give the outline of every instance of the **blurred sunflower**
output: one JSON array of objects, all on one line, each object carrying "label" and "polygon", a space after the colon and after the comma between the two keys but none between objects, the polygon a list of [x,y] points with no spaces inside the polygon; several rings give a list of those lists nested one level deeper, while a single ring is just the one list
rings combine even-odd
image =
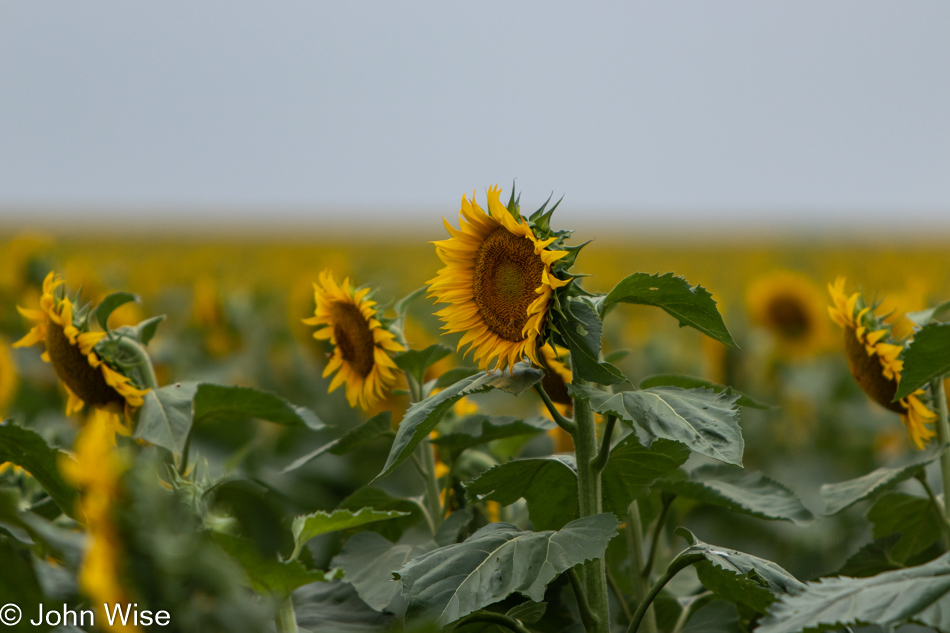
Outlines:
[{"label": "blurred sunflower", "polygon": [[43,360],[50,363],[68,394],[66,411],[67,415],[77,412],[86,404],[109,412],[116,431],[128,436],[132,430],[123,424],[120,413],[121,405],[130,408],[140,407],[148,390],[140,388],[117,368],[111,366],[96,350],[97,343],[108,336],[105,332],[88,332],[88,310],[76,311],[73,301],[66,297],[63,288],[64,281],[56,278],[51,271],[44,280],[39,309],[25,309],[18,306],[19,314],[36,323],[27,335],[12,345],[16,347],[25,347],[44,342],[47,350],[42,355]]},{"label": "blurred sunflower", "polygon": [[825,304],[820,289],[807,276],[790,271],[775,271],[755,279],[748,285],[746,293],[746,306],[751,322],[768,330],[775,336],[783,352],[790,356],[809,356],[820,350],[827,340],[828,328],[824,313]]},{"label": "blurred sunflower", "polygon": [[[113,449],[114,438],[108,413],[97,409],[78,436],[75,445],[75,459],[62,459],[59,466],[63,476],[80,490],[81,494],[78,506],[87,528],[89,543],[84,554],[78,578],[81,591],[95,604],[126,604],[130,602],[122,577],[123,561],[123,549],[118,527],[113,516],[115,504],[122,494],[121,477],[127,468],[119,453]],[[139,627],[122,624],[118,618],[111,626],[107,618],[101,617],[104,630],[116,633],[129,633],[141,631]]]},{"label": "blurred sunflower", "polygon": [[460,229],[456,229],[443,219],[451,238],[434,242],[439,258],[446,264],[428,284],[430,288],[429,296],[451,305],[437,313],[449,333],[464,333],[457,348],[469,346],[480,369],[488,369],[493,360],[495,370],[511,367],[525,356],[540,365],[537,348],[554,290],[570,282],[555,276],[551,265],[568,255],[570,251],[547,249],[557,238],[540,239],[532,226],[514,209],[507,208],[499,201],[500,189],[495,185],[487,191],[488,211],[487,215],[476,203],[463,196],[460,213]]},{"label": "blurred sunflower", "polygon": [[[566,417],[571,417],[573,413],[573,401],[566,386],[572,382],[572,372],[563,360],[568,352],[566,349],[551,344],[547,344],[541,347],[541,363],[545,370],[545,375],[542,381],[542,386],[560,413]],[[559,425],[547,432],[554,443],[556,453],[565,453],[574,451],[573,437]]]},{"label": "blurred sunflower", "polygon": [[395,335],[383,326],[377,317],[376,302],[368,299],[369,289],[352,290],[348,278],[339,286],[328,270],[319,275],[319,283],[314,283],[315,297],[315,316],[304,320],[305,324],[319,326],[313,337],[319,340],[329,340],[333,348],[332,356],[323,373],[324,378],[336,372],[328,391],[332,392],[345,383],[347,398],[351,406],[369,410],[397,381],[396,366],[389,353],[405,351],[395,339]]},{"label": "blurred sunflower", "polygon": [[936,432],[926,426],[933,423],[937,416],[928,406],[929,396],[923,389],[919,389],[897,402],[892,402],[900,381],[904,362],[898,358],[904,349],[903,345],[894,343],[891,327],[874,314],[872,307],[866,305],[860,293],[844,294],[845,277],[838,277],[834,283],[828,286],[834,305],[828,308],[832,319],[844,329],[845,350],[851,372],[861,389],[873,400],[882,406],[899,414],[908,431],[909,436],[918,449],[923,449]]},{"label": "blurred sunflower", "polygon": [[19,382],[15,364],[11,355],[9,345],[5,339],[0,338],[0,416],[6,413],[8,407],[16,393]]}]

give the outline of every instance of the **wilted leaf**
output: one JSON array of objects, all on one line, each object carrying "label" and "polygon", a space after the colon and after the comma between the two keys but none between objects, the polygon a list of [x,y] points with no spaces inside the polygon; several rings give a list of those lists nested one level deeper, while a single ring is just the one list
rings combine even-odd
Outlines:
[{"label": "wilted leaf", "polygon": [[157,389],[150,389],[143,398],[143,405],[138,411],[134,434],[134,438],[165,448],[176,454],[182,453],[193,423],[193,399],[199,384],[193,382],[174,383]]},{"label": "wilted leaf", "polygon": [[409,607],[407,615],[418,617],[427,616],[435,618],[443,626],[517,592],[536,602],[542,601],[548,583],[565,571],[585,561],[602,557],[609,541],[616,533],[618,522],[611,514],[601,514],[572,521],[559,531],[527,532],[507,523],[493,523],[482,528],[462,543],[447,546],[423,555],[404,566],[396,575],[402,582]]},{"label": "wilted leaf", "polygon": [[411,406],[401,422],[385,466],[375,479],[381,478],[391,473],[409,457],[418,445],[438,424],[444,414],[462,397],[495,389],[499,389],[518,395],[541,380],[543,375],[541,371],[520,362],[511,372],[504,371],[484,372],[465,378],[439,392]]},{"label": "wilted leaf", "polygon": [[626,379],[620,370],[611,364],[600,360],[602,328],[600,319],[591,303],[585,299],[573,298],[567,301],[565,314],[555,313],[558,317],[556,326],[571,354],[572,370],[576,376],[595,383],[609,385],[621,383]]},{"label": "wilted leaf", "polygon": [[699,577],[704,586],[726,600],[743,604],[759,612],[764,612],[767,606],[772,603],[777,595],[799,592],[804,589],[804,585],[781,567],[773,562],[745,553],[705,543],[699,540],[687,528],[679,527],[675,532],[686,539],[690,546],[676,557],[671,567],[679,561],[694,559]]}]

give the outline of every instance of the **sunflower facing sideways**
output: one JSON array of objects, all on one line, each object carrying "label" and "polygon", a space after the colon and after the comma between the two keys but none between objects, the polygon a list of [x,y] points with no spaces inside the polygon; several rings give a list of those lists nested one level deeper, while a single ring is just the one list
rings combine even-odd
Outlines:
[{"label": "sunflower facing sideways", "polygon": [[87,307],[77,309],[74,301],[65,296],[63,281],[50,272],[44,280],[39,309],[25,309],[18,306],[19,313],[35,323],[27,335],[15,343],[13,347],[25,347],[44,342],[46,349],[42,356],[43,360],[50,363],[68,394],[66,411],[67,415],[80,411],[87,404],[94,408],[109,412],[116,431],[127,436],[132,430],[122,422],[122,411],[142,406],[144,396],[149,389],[142,388],[120,369],[117,362],[103,354],[98,344],[110,335],[105,332],[91,332],[89,320],[90,312]]},{"label": "sunflower facing sideways", "polygon": [[557,276],[567,267],[566,263],[558,264],[572,253],[570,249],[557,249],[565,232],[555,233],[546,228],[552,209],[545,213],[541,210],[528,219],[521,216],[514,196],[507,207],[500,202],[500,189],[495,185],[487,190],[488,213],[467,197],[462,197],[459,230],[443,219],[451,238],[435,242],[437,254],[445,265],[429,283],[429,297],[450,305],[437,313],[444,323],[443,329],[450,333],[464,333],[458,345],[459,350],[468,345],[479,368],[487,370],[494,363],[494,369],[509,368],[526,356],[539,366],[538,346],[543,342],[543,332],[553,293],[571,281]]},{"label": "sunflower facing sideways", "polygon": [[844,294],[845,278],[839,276],[834,283],[828,286],[834,305],[828,307],[831,318],[844,329],[845,350],[851,372],[861,389],[878,404],[899,414],[907,429],[909,436],[917,448],[922,450],[936,433],[926,425],[934,423],[937,417],[928,405],[930,398],[925,390],[919,389],[897,402],[892,402],[900,381],[904,362],[898,358],[905,348],[903,342],[895,342],[890,326],[874,314],[873,306],[866,305],[860,293]]},{"label": "sunflower facing sideways", "polygon": [[392,332],[385,328],[377,317],[376,302],[367,298],[370,288],[352,290],[348,278],[338,285],[329,270],[319,274],[319,283],[314,283],[316,308],[314,317],[303,320],[305,324],[318,326],[313,338],[329,341],[333,347],[332,356],[323,373],[324,378],[336,372],[328,391],[332,392],[345,383],[349,406],[368,409],[381,399],[397,380],[397,367],[390,354],[404,351]]}]

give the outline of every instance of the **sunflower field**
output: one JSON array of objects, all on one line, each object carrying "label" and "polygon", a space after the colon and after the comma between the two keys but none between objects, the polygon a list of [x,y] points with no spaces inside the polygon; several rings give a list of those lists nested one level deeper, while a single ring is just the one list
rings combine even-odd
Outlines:
[{"label": "sunflower field", "polygon": [[950,373],[950,292],[943,242],[732,239],[698,241],[567,229],[560,224],[558,204],[522,205],[519,195],[492,186],[419,234],[220,237],[12,234],[0,238],[0,631],[363,632],[789,633],[902,627],[950,632],[950,428],[945,380]]}]

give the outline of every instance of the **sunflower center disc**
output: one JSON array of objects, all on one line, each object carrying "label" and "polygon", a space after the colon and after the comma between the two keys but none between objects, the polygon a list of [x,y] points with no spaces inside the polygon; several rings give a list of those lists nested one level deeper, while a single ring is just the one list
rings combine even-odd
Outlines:
[{"label": "sunflower center disc", "polygon": [[101,406],[114,402],[124,402],[124,397],[107,384],[100,370],[89,365],[87,358],[77,346],[72,345],[66,336],[62,326],[50,321],[47,326],[46,345],[51,364],[59,379],[77,396],[89,405]]},{"label": "sunflower center disc", "polygon": [[882,406],[897,413],[906,413],[900,402],[892,402],[898,386],[897,381],[888,378],[883,375],[883,369],[877,355],[868,355],[863,343],[857,339],[855,330],[849,326],[845,330],[845,347],[850,369],[857,383],[866,394]]},{"label": "sunflower center disc", "polygon": [[539,255],[535,253],[531,241],[511,233],[503,227],[498,227],[486,236],[476,254],[473,281],[473,295],[481,317],[490,330],[506,340],[516,342],[525,339],[521,331],[528,320],[527,308],[537,299],[536,289],[541,286],[544,265]]},{"label": "sunflower center disc", "polygon": [[799,338],[806,334],[810,328],[810,321],[809,316],[798,299],[788,296],[779,296],[770,302],[767,309],[768,318],[778,331],[785,337],[794,339]]},{"label": "sunflower center disc", "polygon": [[371,330],[367,321],[357,306],[346,302],[336,302],[333,307],[333,330],[337,345],[344,360],[361,376],[365,378],[371,373],[374,365],[375,341]]}]

